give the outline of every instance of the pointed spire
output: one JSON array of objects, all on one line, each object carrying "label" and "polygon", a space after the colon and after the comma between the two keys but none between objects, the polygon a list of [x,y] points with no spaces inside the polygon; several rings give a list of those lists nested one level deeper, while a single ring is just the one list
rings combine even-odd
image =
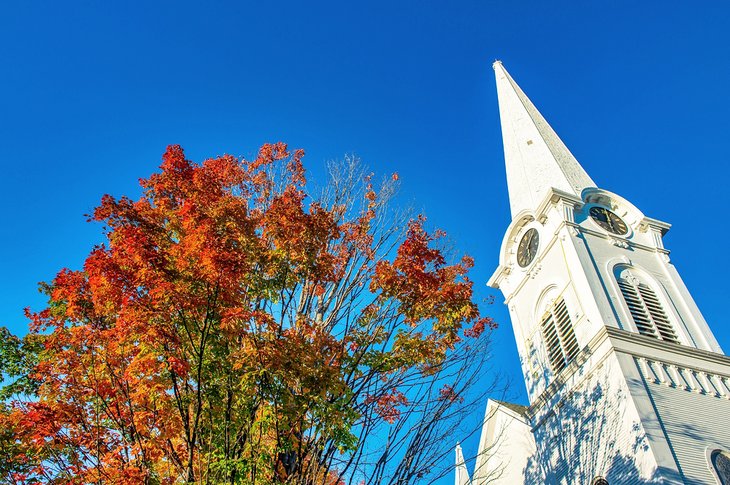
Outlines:
[{"label": "pointed spire", "polygon": [[551,187],[579,196],[584,188],[595,187],[595,184],[551,127],[507,72],[499,60],[492,65],[495,71],[510,202],[512,217],[526,209],[533,210],[537,208]]},{"label": "pointed spire", "polygon": [[458,441],[455,450],[456,455],[455,470],[455,485],[469,485],[471,484],[467,469],[460,444],[459,445]]}]

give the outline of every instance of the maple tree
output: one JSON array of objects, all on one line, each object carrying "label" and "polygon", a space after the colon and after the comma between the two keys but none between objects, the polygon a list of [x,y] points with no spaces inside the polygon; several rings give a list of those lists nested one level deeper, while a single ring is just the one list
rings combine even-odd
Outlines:
[{"label": "maple tree", "polygon": [[167,147],[160,172],[140,181],[144,194],[137,200],[104,196],[89,220],[103,223],[108,242],[92,249],[81,270],[62,269],[44,288],[49,305],[37,313],[26,309],[31,331],[21,339],[4,330],[0,340],[0,369],[6,378],[0,396],[0,476],[10,483],[344,483],[355,479],[375,483],[386,477],[404,484],[428,474],[445,431],[437,425],[454,414],[464,399],[465,389],[475,381],[492,320],[480,315],[467,274],[473,263],[467,256],[450,265],[438,244],[444,234],[427,232],[423,216],[407,219],[387,208],[398,176],[386,180],[378,189],[353,160],[332,167],[331,181],[318,198],[308,194],[301,150],[290,151],[284,143],[263,145],[253,162],[226,155],[197,164],[186,159],[180,146]]}]

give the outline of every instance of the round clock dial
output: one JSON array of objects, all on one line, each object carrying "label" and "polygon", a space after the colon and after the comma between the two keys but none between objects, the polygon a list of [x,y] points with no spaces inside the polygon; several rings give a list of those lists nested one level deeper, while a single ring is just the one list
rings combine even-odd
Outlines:
[{"label": "round clock dial", "polygon": [[607,231],[619,235],[625,235],[628,231],[628,226],[620,217],[608,209],[600,206],[595,206],[590,208],[590,216],[597,224]]},{"label": "round clock dial", "polygon": [[539,244],[539,236],[538,232],[535,228],[531,228],[523,235],[519,243],[517,251],[517,261],[520,267],[525,267],[531,263],[536,255]]}]

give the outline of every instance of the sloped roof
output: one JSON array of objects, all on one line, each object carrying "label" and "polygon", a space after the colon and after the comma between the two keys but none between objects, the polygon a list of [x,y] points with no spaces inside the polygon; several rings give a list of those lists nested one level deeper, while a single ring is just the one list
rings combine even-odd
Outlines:
[{"label": "sloped roof", "polygon": [[523,405],[516,404],[503,401],[495,400],[499,405],[506,407],[522,416],[526,416],[527,414],[528,407]]}]

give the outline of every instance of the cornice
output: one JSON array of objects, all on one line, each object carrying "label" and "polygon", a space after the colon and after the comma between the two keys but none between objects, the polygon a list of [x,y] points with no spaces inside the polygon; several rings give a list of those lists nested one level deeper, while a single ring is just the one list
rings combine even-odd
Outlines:
[{"label": "cornice", "polygon": [[[645,245],[625,238],[589,228],[587,228],[575,223],[567,221],[562,221],[558,226],[553,235],[539,255],[535,259],[532,267],[539,267],[546,253],[557,241],[563,228],[569,228],[570,235],[574,237],[582,233],[590,235],[607,241],[615,246],[627,249],[641,250],[662,255],[665,259],[665,261],[669,261],[669,257],[670,251],[661,247]],[[499,284],[503,278],[511,274],[512,270],[511,265],[500,265],[495,271],[488,281],[487,285],[493,288],[500,288]],[[531,269],[526,271],[509,295],[505,295],[505,303],[508,303],[519,290],[525,285],[527,281],[535,276],[537,272]]]},{"label": "cornice", "polygon": [[[725,368],[727,375],[730,375],[730,356],[689,346],[665,342],[661,340],[618,328],[604,325],[572,362],[556,375],[548,387],[530,405],[526,413],[527,417],[531,422],[553,399],[562,389],[564,385],[590,357],[598,355],[599,359],[593,363],[593,368],[598,368],[611,355],[611,351],[627,354],[637,358],[656,360],[672,365],[697,368],[697,370],[716,372],[716,369],[710,369],[701,363],[712,364]],[[541,415],[538,422],[533,424],[533,429],[538,427],[552,412],[552,408]],[[611,348],[602,355],[595,353],[607,340],[610,344]],[[589,377],[590,373],[586,373],[575,383],[574,388],[578,386]],[[556,404],[562,401],[564,396]]]},{"label": "cornice", "polygon": [[645,216],[638,222],[638,229],[643,232],[649,229],[653,229],[659,231],[662,236],[672,227],[670,223],[651,218]]},{"label": "cornice", "polygon": [[[655,338],[612,327],[605,327],[613,346],[617,351],[630,354],[635,357],[654,359],[658,358],[656,351],[662,352],[661,360],[666,363],[676,365],[687,365],[686,360],[666,358],[666,354],[670,353],[676,356],[699,360],[718,365],[727,366],[730,374],[730,356],[685,345],[666,342]],[[640,346],[641,350],[637,350],[633,345]]]},{"label": "cornice", "polygon": [[582,233],[606,240],[617,246],[635,249],[639,249],[650,252],[655,252],[661,254],[667,255],[671,252],[666,249],[655,246],[651,246],[639,243],[623,237],[607,233],[607,232],[596,230],[591,228],[573,224],[572,226]]},{"label": "cornice", "polygon": [[[611,234],[575,223],[570,210],[565,209],[563,214],[564,220],[559,223],[551,239],[536,259],[534,265],[539,265],[545,252],[553,245],[560,232],[564,227],[568,227],[571,236],[577,236],[582,233],[590,235],[607,241],[615,246],[626,249],[637,249],[662,255],[665,261],[669,261],[670,250],[663,248],[660,237],[655,238],[656,245],[648,245],[639,243],[628,238]],[[557,207],[562,202],[566,208],[574,209],[585,203],[579,198],[572,194],[553,188],[546,195],[536,209],[534,216],[537,221],[544,225],[550,208]],[[663,236],[670,228],[671,224],[655,219],[643,216],[636,225],[635,229],[641,232],[652,230]],[[501,281],[513,272],[512,265],[501,262],[489,279],[487,285],[493,288],[500,288]],[[505,296],[505,302],[509,301],[516,292],[534,275],[534,271],[525,271],[522,277],[510,294]],[[524,218],[524,214],[520,213],[514,220]],[[501,260],[506,255],[500,255]]]}]

